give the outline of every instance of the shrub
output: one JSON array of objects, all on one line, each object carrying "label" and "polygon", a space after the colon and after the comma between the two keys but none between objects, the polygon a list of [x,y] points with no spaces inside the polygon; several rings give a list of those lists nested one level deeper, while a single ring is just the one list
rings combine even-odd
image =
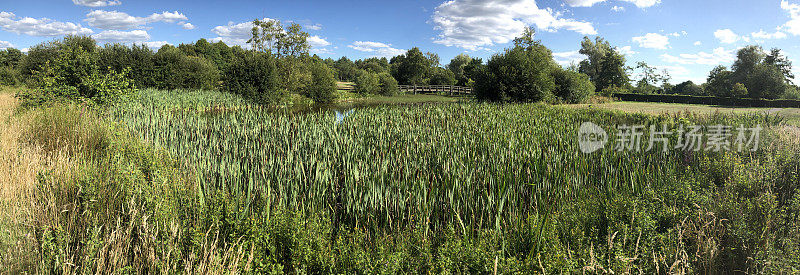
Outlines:
[{"label": "shrub", "polygon": [[527,102],[550,101],[554,99],[553,92],[556,86],[551,72],[556,65],[552,58],[552,53],[544,46],[537,44],[527,48],[519,47],[508,49],[504,53],[493,56],[489,61],[483,74],[476,83],[476,88],[475,92],[478,99],[494,101],[514,101]]},{"label": "shrub", "polygon": [[311,85],[306,88],[305,95],[318,103],[331,103],[335,98],[336,88],[336,82],[331,69],[322,62],[316,61],[309,64],[309,71],[312,77]]},{"label": "shrub", "polygon": [[453,72],[447,69],[437,67],[432,69],[428,84],[431,85],[456,85],[457,81]]},{"label": "shrub", "polygon": [[560,69],[555,69],[553,72],[553,76],[556,86],[554,93],[562,102],[573,103],[583,103],[594,93],[595,87],[587,75],[581,73]]},{"label": "shrub", "polygon": [[19,92],[16,96],[21,99],[23,107],[45,105],[53,101],[90,101],[94,103],[103,104],[115,101],[119,96],[135,92],[135,85],[128,77],[129,69],[124,69],[120,72],[101,70],[97,65],[97,55],[95,50],[86,51],[84,47],[66,46],[59,48],[58,57],[53,60],[46,62],[40,70],[35,72],[31,79],[32,89]]},{"label": "shrub", "polygon": [[10,67],[0,67],[0,85],[5,86],[16,86],[19,82],[19,75],[18,71]]},{"label": "shrub", "polygon": [[214,64],[204,58],[188,56],[176,48],[171,46],[164,46],[155,54],[153,63],[156,70],[156,87],[163,89],[213,89],[217,87],[219,79],[219,72]]},{"label": "shrub", "polygon": [[107,68],[119,72],[126,68],[130,69],[130,76],[133,80],[136,86],[141,88],[150,87],[155,87],[157,81],[155,68],[153,60],[155,54],[151,49],[144,45],[134,45],[131,47],[119,44],[110,44],[99,51],[99,67],[105,69]]},{"label": "shrub", "polygon": [[732,88],[729,94],[728,93],[728,97],[735,98],[742,98],[748,95],[748,89],[741,83],[736,83]]},{"label": "shrub", "polygon": [[387,96],[391,96],[395,95],[399,93],[398,82],[387,72],[378,74],[381,95]]},{"label": "shrub", "polygon": [[614,85],[612,85],[600,91],[600,95],[606,97],[611,97],[616,94],[626,94],[630,92],[627,88]]},{"label": "shrub", "polygon": [[361,70],[356,78],[355,84],[356,88],[356,92],[364,95],[369,94],[377,94],[380,90],[380,84],[378,75],[367,71]]},{"label": "shrub", "polygon": [[231,61],[225,71],[223,79],[223,89],[231,93],[240,95],[246,98],[263,103],[275,103],[280,101],[285,95],[280,86],[279,74],[275,58],[270,54],[263,54],[241,50],[235,52],[233,60]]}]

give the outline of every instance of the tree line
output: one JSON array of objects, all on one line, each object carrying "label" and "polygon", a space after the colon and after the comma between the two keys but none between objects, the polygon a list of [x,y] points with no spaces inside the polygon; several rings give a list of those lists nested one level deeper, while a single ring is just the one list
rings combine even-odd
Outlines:
[{"label": "tree line", "polygon": [[792,64],[777,48],[765,53],[761,47],[751,46],[740,49],[730,71],[721,65],[710,72],[707,83],[698,86],[690,81],[671,86],[669,74],[640,61],[633,67],[627,67],[625,55],[600,36],[594,39],[584,38],[579,52],[587,58],[564,68],[554,61],[552,51],[535,38],[535,29],[529,28],[514,41],[513,46],[485,61],[461,53],[444,66],[437,54],[423,51],[415,47],[401,55],[390,58],[369,58],[353,61],[345,57],[336,60],[309,54],[308,34],[297,24],[285,25],[276,20],[254,20],[249,49],[201,39],[196,42],[176,46],[166,45],[155,51],[143,45],[108,44],[101,47],[91,37],[71,36],[31,47],[27,54],[11,48],[0,51],[0,85],[24,85],[29,87],[19,96],[34,105],[59,99],[107,101],[106,97],[128,93],[136,88],[179,89],[217,89],[237,94],[259,102],[272,104],[285,102],[297,96],[321,103],[333,102],[337,96],[337,81],[353,83],[358,94],[394,95],[399,93],[398,84],[417,85],[455,85],[473,87],[478,99],[493,101],[579,103],[596,94],[608,96],[618,93],[701,95],[737,98],[800,99],[797,87],[793,83]]}]

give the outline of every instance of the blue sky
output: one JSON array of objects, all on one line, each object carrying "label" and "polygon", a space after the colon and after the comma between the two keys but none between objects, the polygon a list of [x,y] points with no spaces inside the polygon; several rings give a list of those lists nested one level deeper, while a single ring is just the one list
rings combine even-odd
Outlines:
[{"label": "blue sky", "polygon": [[249,22],[257,18],[268,18],[301,23],[312,36],[313,52],[325,57],[347,56],[353,59],[375,56],[393,56],[415,46],[440,54],[444,64],[460,52],[485,59],[507,47],[527,24],[537,28],[537,38],[553,50],[556,60],[566,65],[584,58],[577,53],[582,37],[602,36],[626,53],[630,65],[640,60],[669,71],[675,84],[689,79],[699,83],[705,82],[708,71],[718,64],[729,66],[733,62],[736,50],[746,45],[758,44],[766,48],[780,47],[790,59],[800,66],[800,0],[537,0],[510,0],[312,1],[259,1],[237,0],[220,1],[82,0],[59,0],[39,1],[0,0],[0,48],[13,47],[21,49],[68,34],[92,35],[101,42],[144,43],[154,48],[167,43],[175,45],[203,38],[225,41],[230,44],[244,44],[249,34]]}]

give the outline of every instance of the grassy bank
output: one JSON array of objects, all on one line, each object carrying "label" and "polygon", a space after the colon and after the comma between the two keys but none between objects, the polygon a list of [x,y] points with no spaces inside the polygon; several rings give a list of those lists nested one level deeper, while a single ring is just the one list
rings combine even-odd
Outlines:
[{"label": "grassy bank", "polygon": [[[667,114],[693,113],[707,115],[715,113],[729,113],[736,114],[761,113],[781,116],[785,118],[787,124],[800,127],[800,109],[792,108],[763,108],[731,107],[668,103],[621,102],[613,102],[601,104],[590,104],[594,108],[598,108],[608,110],[612,110],[635,113],[642,113],[654,115]],[[575,108],[586,108],[591,106],[587,104],[568,105]]]},{"label": "grassy bank", "polygon": [[[658,116],[592,109],[579,109],[533,104],[461,104],[394,106],[359,109],[345,118],[326,111],[298,114],[271,111],[257,106],[247,106],[238,98],[214,92],[167,92],[150,90],[105,110],[91,111],[78,106],[58,106],[10,116],[20,130],[3,141],[36,151],[34,157],[49,160],[19,177],[6,180],[5,187],[27,181],[29,200],[4,196],[9,213],[35,213],[1,218],[8,227],[0,241],[3,251],[13,251],[0,269],[65,272],[210,272],[231,271],[285,273],[660,273],[797,272],[800,265],[800,204],[798,130],[777,125],[773,116],[719,114],[684,116]],[[578,152],[577,129],[585,120],[609,127],[618,124],[762,124],[768,128],[759,152],[616,152],[609,147],[589,156]],[[19,149],[5,150],[3,156],[18,158]],[[20,159],[3,165],[23,167]]]}]

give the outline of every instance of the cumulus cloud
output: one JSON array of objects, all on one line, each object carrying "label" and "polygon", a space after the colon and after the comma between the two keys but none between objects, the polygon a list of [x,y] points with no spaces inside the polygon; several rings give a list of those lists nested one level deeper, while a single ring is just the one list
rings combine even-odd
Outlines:
[{"label": "cumulus cloud", "polygon": [[100,7],[111,6],[120,5],[121,3],[120,1],[116,0],[73,0],[73,3],[77,5],[83,6],[94,7]]},{"label": "cumulus cloud", "polygon": [[56,21],[46,18],[37,19],[28,17],[18,18],[14,13],[6,12],[0,12],[0,26],[3,30],[17,34],[23,34],[33,36],[39,36],[48,37],[68,35],[88,35],[94,33],[91,29],[83,27],[79,24],[68,22],[62,22]]},{"label": "cumulus cloud", "polygon": [[750,38],[746,36],[740,36],[734,32],[730,29],[721,29],[716,31],[715,31],[714,35],[721,43],[726,44],[732,44],[737,42],[740,40],[744,40],[742,41],[749,42]]},{"label": "cumulus cloud", "polygon": [[620,53],[627,56],[632,55],[638,54],[638,52],[634,51],[631,46],[623,46],[625,47],[618,48],[619,53]]},{"label": "cumulus cloud", "polygon": [[763,31],[765,30],[761,30],[758,32],[751,33],[751,36],[756,39],[782,39],[787,37],[788,36],[784,33],[780,31],[776,31],[775,33],[770,33]]},{"label": "cumulus cloud", "polygon": [[701,41],[698,41],[694,42],[694,45],[697,46],[701,46],[702,44],[702,42]]},{"label": "cumulus cloud", "polygon": [[789,13],[790,17],[790,21],[784,24],[782,27],[785,31],[791,34],[796,36],[800,35],[800,4],[791,4],[785,0],[781,0],[781,8]]},{"label": "cumulus cloud", "polygon": [[310,36],[307,40],[310,46],[313,47],[325,47],[330,45],[332,44],[325,39],[318,36]]},{"label": "cumulus cloud", "polygon": [[158,49],[164,46],[165,45],[172,45],[172,44],[165,41],[151,41],[149,42],[137,42],[137,44],[141,44],[146,46],[149,48],[154,49]]},{"label": "cumulus cloud", "polygon": [[[224,26],[218,26],[212,29],[212,33],[216,34],[218,36],[211,41],[221,41],[229,45],[237,45],[245,47],[247,46],[247,41],[251,38],[253,25],[252,21],[240,23],[228,22],[228,24]],[[268,21],[273,19],[268,18],[264,18],[263,21]]]},{"label": "cumulus cloud", "polygon": [[192,24],[187,22],[183,22],[179,24],[184,28],[184,29],[189,30],[195,29],[195,26]]},{"label": "cumulus cloud", "polygon": [[606,1],[607,0],[564,0],[565,3],[572,7],[590,7],[598,3]]},{"label": "cumulus cloud", "polygon": [[111,30],[107,30],[91,36],[96,40],[103,43],[138,43],[150,40],[150,35],[146,31],[142,30],[125,31]]},{"label": "cumulus cloud", "polygon": [[617,12],[621,12],[625,11],[625,8],[620,6],[613,6],[611,10]]},{"label": "cumulus cloud", "polygon": [[441,45],[458,47],[470,50],[477,50],[484,46],[508,43],[523,32],[526,26],[533,25],[539,30],[553,32],[564,29],[587,35],[594,35],[598,33],[591,23],[567,18],[561,18],[561,14],[550,9],[540,9],[534,0],[450,0],[437,7],[432,18],[434,29],[440,32],[434,42]]},{"label": "cumulus cloud", "polygon": [[651,7],[660,3],[661,3],[661,0],[621,0],[627,2],[628,2],[633,4],[639,8],[646,8]]},{"label": "cumulus cloud", "polygon": [[391,57],[404,54],[407,50],[393,48],[391,44],[381,43],[382,42],[362,41],[355,41],[354,43],[348,46],[348,47],[358,51],[370,53],[374,56],[379,57]]},{"label": "cumulus cloud", "polygon": [[14,46],[13,44],[7,41],[0,41],[0,49],[2,49],[13,48]]},{"label": "cumulus cloud", "polygon": [[649,33],[643,36],[633,37],[632,41],[638,43],[640,47],[644,48],[659,49],[667,49],[669,46],[669,38],[670,37],[655,33]]},{"label": "cumulus cloud", "polygon": [[712,53],[701,52],[694,54],[680,54],[677,56],[666,54],[661,55],[661,59],[666,62],[687,65],[715,65],[732,63],[735,59],[735,50],[727,50],[721,47],[714,49]]},{"label": "cumulus cloud", "polygon": [[90,26],[107,30],[126,30],[140,28],[145,25],[158,22],[172,23],[180,21],[182,26],[186,29],[187,25],[193,27],[195,26],[185,22],[189,19],[184,15],[176,11],[174,12],[169,12],[155,13],[147,17],[135,17],[123,12],[114,11],[94,10],[86,15],[87,18],[85,20]]}]

